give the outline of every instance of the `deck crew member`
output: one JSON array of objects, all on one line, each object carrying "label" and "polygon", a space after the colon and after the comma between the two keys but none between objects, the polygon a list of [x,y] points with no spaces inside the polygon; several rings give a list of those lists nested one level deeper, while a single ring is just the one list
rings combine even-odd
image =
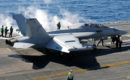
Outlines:
[{"label": "deck crew member", "polygon": [[4,35],[3,36],[4,32],[4,26],[2,24],[1,33],[2,38]]},{"label": "deck crew member", "polygon": [[122,40],[119,34],[118,36],[116,36],[115,40],[116,38],[116,48],[121,48],[122,42]]},{"label": "deck crew member", "polygon": [[122,46],[122,41],[123,43],[122,38],[119,34],[119,48],[123,47]]},{"label": "deck crew member", "polygon": [[12,37],[13,29],[12,25],[10,28],[10,32],[9,37]]},{"label": "deck crew member", "polygon": [[70,71],[67,75],[67,80],[73,80],[74,76],[72,72],[72,70],[70,70]]},{"label": "deck crew member", "polygon": [[104,45],[104,38],[102,37],[98,43],[97,46],[98,46],[101,42],[103,47]]},{"label": "deck crew member", "polygon": [[118,48],[118,46],[119,40],[117,36],[115,38],[116,44],[116,48]]},{"label": "deck crew member", "polygon": [[61,26],[60,22],[58,22],[57,27],[58,30],[60,30]]},{"label": "deck crew member", "polygon": [[116,36],[111,36],[111,40],[112,40],[111,44],[114,44],[116,40]]},{"label": "deck crew member", "polygon": [[6,26],[5,31],[5,37],[6,37],[8,32],[8,28]]}]

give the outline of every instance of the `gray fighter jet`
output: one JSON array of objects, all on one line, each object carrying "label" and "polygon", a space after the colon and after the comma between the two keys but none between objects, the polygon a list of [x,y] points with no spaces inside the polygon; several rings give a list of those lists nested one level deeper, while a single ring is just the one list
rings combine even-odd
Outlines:
[{"label": "gray fighter jet", "polygon": [[[81,26],[78,28],[71,29],[59,30],[55,31],[47,32],[45,30],[42,26],[38,21],[36,18],[25,19],[23,15],[19,14],[16,14],[12,16],[16,21],[21,32],[25,37],[21,39],[19,37],[18,42],[15,42],[13,46],[16,48],[27,48],[36,45],[44,47],[45,49],[54,50],[62,52],[69,53],[73,51],[86,50],[90,50],[95,48],[95,42],[96,40],[100,40],[103,37],[113,36],[118,35],[122,35],[128,33],[125,31],[109,27],[107,27],[101,24],[85,24]],[[90,46],[90,44],[82,43],[80,40],[82,39],[92,39],[92,43],[93,42]]]}]

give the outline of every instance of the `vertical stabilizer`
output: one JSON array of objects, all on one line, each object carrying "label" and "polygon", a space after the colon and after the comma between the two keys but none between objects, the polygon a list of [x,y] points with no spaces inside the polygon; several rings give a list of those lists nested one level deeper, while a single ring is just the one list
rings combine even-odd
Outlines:
[{"label": "vertical stabilizer", "polygon": [[13,19],[15,19],[20,30],[23,36],[26,36],[26,28],[25,17],[21,14],[13,14]]},{"label": "vertical stabilizer", "polygon": [[28,36],[32,39],[32,40],[36,42],[36,44],[45,44],[49,41],[50,37],[47,32],[46,32],[42,26],[38,21],[37,19],[33,18],[29,19],[26,19],[27,35]]}]

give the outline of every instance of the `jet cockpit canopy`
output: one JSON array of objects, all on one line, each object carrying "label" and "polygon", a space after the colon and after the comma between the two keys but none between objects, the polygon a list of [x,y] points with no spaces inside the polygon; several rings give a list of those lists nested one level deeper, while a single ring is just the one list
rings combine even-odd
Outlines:
[{"label": "jet cockpit canopy", "polygon": [[83,27],[87,28],[89,27],[92,28],[106,28],[108,27],[102,24],[85,24],[80,27],[85,28]]}]

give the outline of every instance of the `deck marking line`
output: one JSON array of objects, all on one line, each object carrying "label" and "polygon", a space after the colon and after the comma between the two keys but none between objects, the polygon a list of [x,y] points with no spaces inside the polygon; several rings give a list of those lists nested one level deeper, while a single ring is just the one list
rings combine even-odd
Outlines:
[{"label": "deck marking line", "polygon": [[[33,77],[33,80],[41,80],[49,78],[58,76],[62,76],[67,75],[69,71],[64,71],[66,72],[55,73],[53,74],[45,75],[37,77]],[[103,67],[110,66],[108,67],[116,66],[124,64],[126,64],[130,63],[130,61],[120,61],[122,62],[117,62],[109,64],[104,64],[99,66],[102,67]],[[74,72],[72,73],[78,73],[86,71],[88,71],[88,69],[76,69],[72,71]]]},{"label": "deck marking line", "polygon": [[10,48],[0,48],[0,49],[4,49],[11,50]]},{"label": "deck marking line", "polygon": [[4,72],[0,72],[0,75],[6,74]]},{"label": "deck marking line", "polygon": [[119,62],[108,64],[101,65],[101,67],[110,66],[108,67],[116,66],[124,64],[126,64],[130,63],[130,61],[123,61]]}]

